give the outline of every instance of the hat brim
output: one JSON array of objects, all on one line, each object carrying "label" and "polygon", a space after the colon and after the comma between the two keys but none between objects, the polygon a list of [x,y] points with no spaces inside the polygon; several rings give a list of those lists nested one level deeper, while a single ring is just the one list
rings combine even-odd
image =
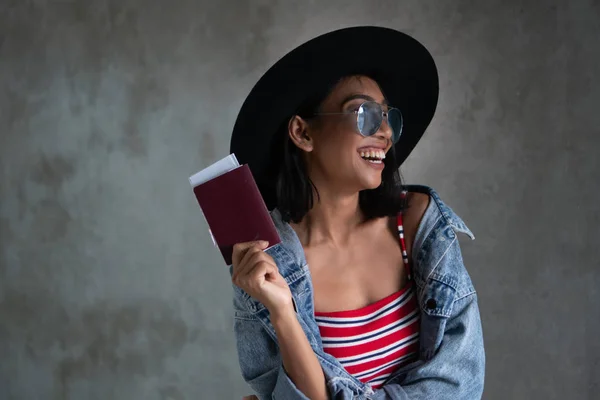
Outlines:
[{"label": "hat brim", "polygon": [[236,120],[231,139],[230,150],[242,164],[248,164],[269,210],[276,207],[274,182],[276,172],[278,154],[273,154],[277,131],[281,124],[292,116],[300,104],[307,98],[343,76],[359,74],[368,75],[377,81],[390,104],[401,110],[404,122],[402,136],[395,146],[397,165],[402,164],[417,144],[433,117],[438,102],[439,80],[436,65],[428,50],[419,42],[406,34],[389,28],[364,26],[337,30],[317,37],[295,48],[274,64],[257,82],[243,104]]}]

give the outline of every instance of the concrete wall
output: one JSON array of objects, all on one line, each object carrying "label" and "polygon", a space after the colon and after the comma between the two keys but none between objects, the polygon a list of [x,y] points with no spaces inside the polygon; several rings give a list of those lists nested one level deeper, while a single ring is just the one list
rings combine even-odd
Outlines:
[{"label": "concrete wall", "polygon": [[246,94],[265,69],[290,48],[328,30],[358,24],[373,24],[401,29],[418,37],[433,52],[441,72],[440,108],[428,132],[404,166],[406,181],[433,185],[476,233],[476,242],[462,242],[465,259],[479,293],[488,360],[485,399],[597,399],[600,379],[600,281],[598,239],[600,232],[599,162],[600,138],[600,2],[596,0],[546,1],[309,1],[193,1],[83,1],[0,0],[0,399],[231,399],[250,392],[240,377],[232,331],[231,288],[227,270],[213,246],[187,182],[188,175],[227,154],[232,124]]}]

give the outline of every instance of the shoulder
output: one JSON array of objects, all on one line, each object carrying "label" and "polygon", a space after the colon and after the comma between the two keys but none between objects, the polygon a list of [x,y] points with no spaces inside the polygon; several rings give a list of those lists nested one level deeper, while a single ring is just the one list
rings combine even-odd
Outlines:
[{"label": "shoulder", "polygon": [[[412,218],[418,218],[420,222],[419,225],[419,231],[424,231],[429,232],[435,228],[444,228],[448,227],[458,233],[462,233],[474,239],[474,235],[461,218],[442,200],[440,195],[432,188],[424,185],[406,185],[405,187],[411,196],[409,196],[409,202],[407,210],[407,217],[412,207],[414,209]],[[413,197],[413,204],[410,203],[410,197]]]},{"label": "shoulder", "polygon": [[[412,185],[407,187],[408,192],[418,192],[428,197],[428,204],[424,213],[421,217],[413,246],[413,254],[415,278],[422,284],[430,278],[445,282],[451,286],[459,293],[467,293],[472,291],[472,285],[467,271],[463,263],[457,234],[462,233],[474,239],[473,234],[459,216],[441,199],[439,194],[430,187]],[[418,204],[425,201],[417,199],[415,209],[423,206]]]},{"label": "shoulder", "polygon": [[419,192],[407,192],[406,205],[402,212],[402,220],[407,248],[409,256],[412,256],[412,248],[417,231],[423,217],[424,216],[429,205],[430,198],[427,194]]},{"label": "shoulder", "polygon": [[417,227],[422,219],[429,205],[430,200],[430,196],[428,194],[420,192],[409,191],[407,194],[407,201],[406,208],[403,212],[403,218],[405,225]]}]

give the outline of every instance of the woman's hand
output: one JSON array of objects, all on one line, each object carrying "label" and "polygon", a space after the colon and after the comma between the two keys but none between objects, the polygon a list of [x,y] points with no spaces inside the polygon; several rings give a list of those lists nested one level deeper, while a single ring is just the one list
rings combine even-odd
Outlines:
[{"label": "woman's hand", "polygon": [[271,314],[278,314],[289,310],[292,306],[292,297],[291,292],[284,278],[280,275],[276,264],[272,257],[263,251],[268,247],[268,242],[262,241],[235,244],[233,248],[233,263],[232,282],[266,307]]}]

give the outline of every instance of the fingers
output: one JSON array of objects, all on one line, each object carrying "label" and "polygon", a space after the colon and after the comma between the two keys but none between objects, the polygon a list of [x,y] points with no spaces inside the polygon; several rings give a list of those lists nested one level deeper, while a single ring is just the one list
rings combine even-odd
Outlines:
[{"label": "fingers", "polygon": [[267,279],[266,275],[272,275],[278,273],[277,267],[268,260],[263,259],[262,257],[258,257],[252,268],[248,269],[245,276],[247,277],[250,282],[258,282],[262,278]]},{"label": "fingers", "polygon": [[269,291],[273,289],[273,286],[265,283],[269,282],[273,282],[277,280],[277,274],[279,273],[276,267],[266,261],[259,261],[246,271],[243,275],[239,275],[233,283],[243,290],[253,298],[267,306],[268,304],[263,302],[269,298],[265,298]]},{"label": "fingers", "polygon": [[253,281],[262,275],[271,274],[278,269],[277,268],[272,259],[266,254],[259,250],[251,250],[246,255],[240,268],[232,276],[232,280],[238,285],[243,281]]},{"label": "fingers", "polygon": [[235,284],[247,292],[252,296],[260,291],[260,287],[263,281],[267,279],[267,275],[276,273],[276,269],[268,263],[264,261],[259,261],[258,263],[254,264],[242,274],[238,275],[234,281]]},{"label": "fingers", "polygon": [[237,271],[232,276],[232,280],[234,284],[250,293],[257,289],[264,280],[270,280],[279,273],[276,265],[271,257],[257,248],[253,248],[248,250],[241,262],[241,264]]},{"label": "fingers", "polygon": [[232,275],[232,279],[235,283],[240,277],[248,275],[253,268],[258,264],[262,262],[269,264],[276,269],[273,259],[267,254],[258,246],[254,246],[244,250],[243,256],[239,262],[234,265]]},{"label": "fingers", "polygon": [[263,250],[268,247],[268,241],[252,241],[248,242],[238,243],[233,246],[233,250],[232,259],[234,266],[240,263],[241,260],[245,254],[250,248],[257,247]]},{"label": "fingers", "polygon": [[254,257],[260,254],[264,254],[262,250],[257,246],[252,246],[252,247],[245,249],[240,252],[241,259],[239,260],[237,264],[234,264],[232,275],[234,279],[245,274],[247,270],[254,265],[249,261]]}]

